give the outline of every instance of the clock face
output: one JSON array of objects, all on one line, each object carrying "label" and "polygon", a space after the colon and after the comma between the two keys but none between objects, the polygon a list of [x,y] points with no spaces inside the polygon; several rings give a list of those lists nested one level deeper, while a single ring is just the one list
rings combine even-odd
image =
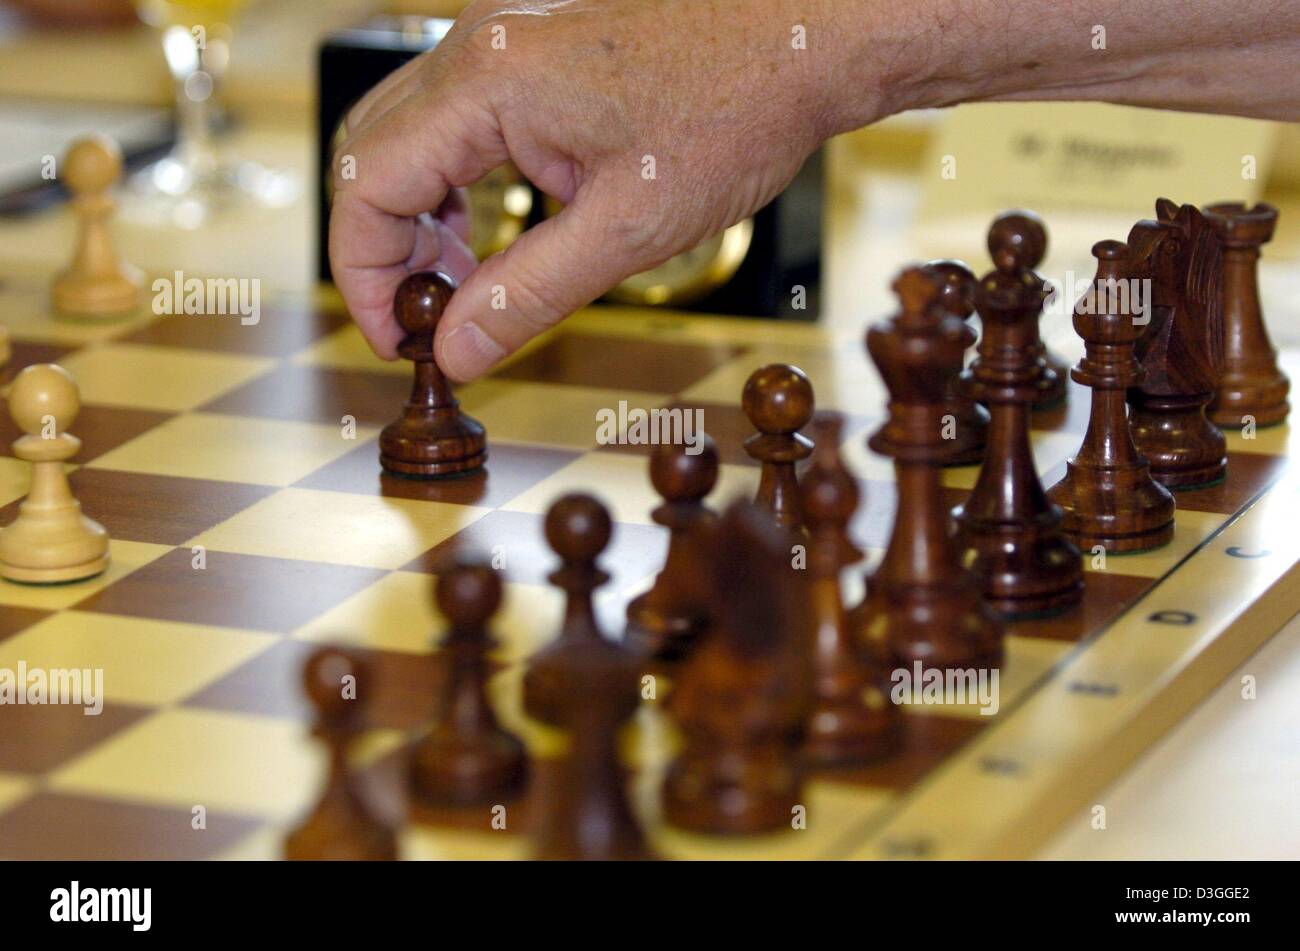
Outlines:
[{"label": "clock face", "polygon": [[[657,268],[631,276],[605,295],[607,299],[632,305],[667,307],[688,305],[703,298],[724,285],[733,277],[747,256],[753,240],[754,223],[752,217],[736,224],[692,249],[675,256]],[[548,197],[544,205],[547,218],[557,214],[563,206]]]},{"label": "clock face", "polygon": [[672,258],[658,267],[628,278],[609,293],[607,298],[623,303],[653,306],[681,306],[695,302],[726,284],[736,273],[749,251],[753,236],[753,220],[746,219],[695,247]]},{"label": "clock face", "polygon": [[533,194],[531,188],[514,166],[508,163],[495,169],[468,189],[471,227],[471,246],[479,261],[503,250],[521,234],[525,227],[533,206]]},{"label": "clock face", "polygon": [[[470,245],[477,258],[481,260],[504,249],[523,232],[533,206],[533,193],[528,184],[514,166],[508,163],[491,172],[468,189],[471,239]],[[330,152],[333,157],[346,137],[345,122],[340,121],[331,139]],[[333,176],[329,169],[324,174],[327,199],[332,202],[334,189]]]}]

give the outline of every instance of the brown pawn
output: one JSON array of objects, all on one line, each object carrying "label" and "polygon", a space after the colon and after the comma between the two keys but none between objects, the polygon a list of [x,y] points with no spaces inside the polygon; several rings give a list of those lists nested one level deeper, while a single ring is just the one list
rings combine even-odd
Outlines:
[{"label": "brown pawn", "polygon": [[712,440],[705,434],[698,453],[691,455],[685,445],[662,443],[653,450],[649,464],[651,483],[665,501],[651,513],[655,521],[669,529],[670,537],[666,560],[651,589],[634,599],[627,607],[627,641],[656,659],[675,662],[683,657],[708,625],[708,607],[692,595],[692,579],[702,570],[689,537],[694,525],[716,519],[715,513],[704,504],[704,498],[714,489],[719,473],[718,453]]},{"label": "brown pawn", "polygon": [[1101,241],[1091,249],[1098,262],[1095,280],[1076,306],[1073,319],[1075,330],[1085,342],[1086,354],[1072,372],[1073,380],[1092,389],[1092,407],[1087,431],[1080,452],[1068,462],[1066,475],[1047,494],[1063,511],[1063,527],[1079,547],[1088,551],[1098,546],[1115,553],[1146,550],[1167,544],[1173,537],[1175,504],[1171,493],[1152,478],[1147,461],[1139,455],[1129,429],[1125,397],[1127,388],[1140,383],[1145,375],[1134,354],[1134,345],[1144,329],[1135,320],[1130,307],[1117,305],[1113,289],[1128,279],[1129,246],[1119,241]]},{"label": "brown pawn", "polygon": [[813,678],[813,704],[802,750],[810,766],[829,767],[866,762],[885,756],[898,745],[901,722],[899,710],[889,699],[885,674],[861,643],[851,636],[842,600],[840,577],[842,569],[862,559],[862,552],[852,543],[847,529],[860,501],[859,487],[843,462],[838,449],[842,437],[843,417],[838,414],[824,416],[815,421],[816,444],[811,467],[801,482],[802,507],[810,536],[808,569],[811,577],[811,605],[814,613]]},{"label": "brown pawn", "polygon": [[1278,367],[1277,356],[1266,331],[1260,304],[1257,270],[1261,246],[1272,239],[1279,214],[1274,207],[1261,203],[1249,208],[1239,203],[1217,203],[1204,208],[1206,218],[1224,243],[1224,361],[1215,396],[1208,411],[1211,421],[1224,427],[1241,427],[1249,415],[1257,426],[1271,426],[1285,421],[1289,411],[1289,379]]},{"label": "brown pawn", "polygon": [[394,311],[397,321],[407,335],[398,348],[399,355],[414,362],[414,387],[399,419],[385,427],[379,439],[381,465],[387,472],[401,476],[426,479],[469,474],[481,470],[487,459],[486,431],[479,422],[461,411],[447,378],[436,364],[433,347],[435,329],[456,287],[450,278],[438,272],[420,272],[406,277],[395,294]]},{"label": "brown pawn", "polygon": [[[944,465],[955,466],[975,465],[982,462],[987,441],[989,418],[988,411],[971,397],[962,384],[960,376],[955,376],[945,386],[945,416],[951,416],[955,439],[949,440],[950,454],[944,461]],[[926,264],[923,269],[926,275],[938,284],[940,292],[938,303],[940,309],[967,322],[975,312],[974,301],[976,277],[963,262],[952,260],[935,260]],[[976,332],[967,324],[965,349],[969,349],[976,341]]]},{"label": "brown pawn", "polygon": [[795,531],[803,530],[799,505],[796,464],[810,456],[812,443],[798,431],[808,424],[814,414],[814,396],[811,384],[802,369],[786,364],[770,364],[757,369],[748,379],[743,389],[742,406],[751,423],[759,432],[745,440],[745,451],[761,464],[761,477],[755,501],[762,508],[772,513],[779,526]]},{"label": "brown pawn", "polygon": [[[1014,210],[998,215],[991,228],[1012,236],[1018,241],[1018,252],[1025,268],[1032,270],[1037,268],[1046,254],[1048,243],[1045,225],[1037,214],[1026,210]],[[1068,365],[1048,351],[1040,336],[1038,326],[1035,322],[1032,341],[1028,345],[1032,351],[1040,372],[1036,385],[1037,392],[1032,405],[1033,410],[1045,410],[1060,405],[1068,396]]]},{"label": "brown pawn", "polygon": [[1157,219],[1137,222],[1128,235],[1133,279],[1150,282],[1149,322],[1135,349],[1146,375],[1143,382],[1129,390],[1130,426],[1137,449],[1148,461],[1153,477],[1168,489],[1179,491],[1222,482],[1227,472],[1226,439],[1204,413],[1215,393],[1223,366],[1224,309],[1223,289],[1223,241],[1198,209],[1161,198],[1156,203]]},{"label": "brown pawn", "polygon": [[566,599],[564,618],[557,639],[533,656],[523,681],[524,708],[529,715],[550,725],[562,725],[563,712],[576,690],[569,673],[579,666],[604,672],[605,677],[623,677],[632,667],[632,659],[627,649],[603,637],[596,620],[592,601],[594,591],[609,580],[609,576],[595,562],[609,543],[613,527],[607,508],[590,495],[576,493],[563,496],[549,507],[545,520],[545,535],[550,548],[561,558],[562,565],[549,576],[550,582],[564,591]]},{"label": "brown pawn", "polygon": [[462,563],[437,576],[436,603],[451,624],[441,649],[448,666],[448,677],[433,728],[413,747],[410,773],[413,798],[434,804],[465,805],[492,804],[518,796],[527,782],[528,762],[522,741],[499,725],[486,693],[489,666],[488,651],[496,645],[486,625],[501,604],[502,588],[499,574],[488,565]]},{"label": "brown pawn", "polygon": [[299,826],[290,833],[285,842],[285,857],[290,860],[337,860],[341,861],[394,860],[398,857],[394,830],[376,816],[367,802],[349,763],[349,748],[362,730],[362,716],[369,686],[368,671],[357,657],[335,648],[322,648],[311,655],[304,667],[303,678],[306,693],[316,713],[315,735],[325,742],[329,757],[328,776],[320,802]]},{"label": "brown pawn", "polygon": [[871,437],[870,449],[895,460],[897,502],[890,542],[880,565],[867,582],[867,595],[849,619],[858,642],[870,646],[890,664],[946,668],[992,668],[1002,661],[1003,627],[983,603],[977,578],[962,565],[943,498],[940,469],[948,451],[944,437],[946,398],[962,364],[968,336],[963,321],[938,307],[939,289],[925,271],[913,268],[903,272],[893,286],[901,302],[901,314],[868,330],[867,347],[890,392],[889,421]]},{"label": "brown pawn", "polygon": [[555,782],[547,787],[536,836],[536,858],[542,860],[648,860],[657,858],[648,846],[629,801],[626,788],[627,777],[619,756],[618,734],[639,707],[638,681],[631,668],[618,668],[615,673],[580,653],[568,653],[559,660],[560,677],[570,689],[558,707],[558,725],[568,732],[569,745]]},{"label": "brown pawn", "polygon": [[684,665],[667,702],[682,739],[678,754],[669,766],[662,790],[663,811],[670,824],[695,832],[714,834],[749,834],[790,828],[794,807],[806,803],[799,752],[811,707],[812,612],[809,606],[806,573],[792,567],[791,551],[799,537],[777,525],[755,504],[740,501],[729,508],[715,526],[699,529],[716,603],[714,625]]},{"label": "brown pawn", "polygon": [[967,501],[953,512],[967,560],[981,581],[985,598],[995,610],[1011,616],[1059,611],[1078,603],[1084,593],[1081,554],[1061,529],[1061,511],[1047,499],[1036,470],[1029,437],[1029,408],[1040,393],[1039,380],[1042,368],[1035,355],[1036,327],[1046,295],[1044,283],[1026,263],[1039,257],[1034,229],[1026,226],[1023,216],[1001,216],[990,229],[988,246],[996,267],[979,284],[976,303],[984,327],[971,375],[974,396],[989,405],[991,421],[988,447],[977,483]]}]

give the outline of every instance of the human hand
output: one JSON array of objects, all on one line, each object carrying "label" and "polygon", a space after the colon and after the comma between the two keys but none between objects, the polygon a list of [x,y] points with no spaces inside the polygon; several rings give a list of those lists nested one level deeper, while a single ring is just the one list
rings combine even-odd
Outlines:
[{"label": "human hand", "polygon": [[[444,372],[457,381],[473,379],[530,339],[632,274],[654,267],[760,209],[784,188],[829,131],[813,59],[791,39],[802,10],[786,0],[745,0],[745,4],[681,0],[480,0],[467,8],[439,47],[404,66],[368,94],[348,116],[348,137],[336,155],[352,157],[356,177],[344,180],[337,165],[329,248],[335,280],[361,330],[378,354],[391,359],[402,336],[392,314],[393,291],[408,273],[436,266],[462,282],[438,328],[435,350]],[[465,207],[452,196],[507,160],[565,208],[477,267],[465,246]]]}]

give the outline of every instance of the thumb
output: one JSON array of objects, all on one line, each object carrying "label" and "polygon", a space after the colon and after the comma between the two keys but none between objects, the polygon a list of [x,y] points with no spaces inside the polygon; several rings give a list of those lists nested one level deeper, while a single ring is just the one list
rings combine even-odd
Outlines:
[{"label": "thumb", "polygon": [[534,337],[592,301],[625,278],[654,264],[653,251],[622,239],[609,222],[616,219],[588,189],[558,215],[525,232],[504,251],[483,261],[454,295],[439,325],[435,346],[439,365],[451,379],[464,383],[479,376]]}]

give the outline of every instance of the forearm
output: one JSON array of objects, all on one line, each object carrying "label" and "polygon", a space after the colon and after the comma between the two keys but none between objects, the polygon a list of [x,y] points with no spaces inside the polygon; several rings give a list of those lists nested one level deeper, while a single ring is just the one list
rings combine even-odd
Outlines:
[{"label": "forearm", "polygon": [[1283,0],[1145,0],[1128,4],[1105,0],[907,0],[825,0],[810,14],[809,47],[824,41],[825,57],[808,61],[809,76],[829,97],[823,111],[831,133],[846,131],[907,109],[989,100],[1088,100],[1289,120],[1300,120],[1300,4]]}]

